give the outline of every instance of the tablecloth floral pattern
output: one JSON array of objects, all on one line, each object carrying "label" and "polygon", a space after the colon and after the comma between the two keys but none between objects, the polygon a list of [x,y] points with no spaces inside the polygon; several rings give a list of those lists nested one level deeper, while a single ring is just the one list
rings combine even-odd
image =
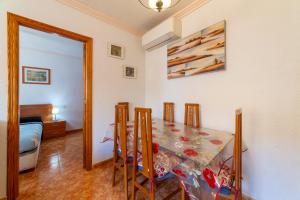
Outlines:
[{"label": "tablecloth floral pattern", "polygon": [[[172,170],[185,184],[186,188],[189,192],[191,199],[198,199],[193,192],[196,188],[200,187],[202,179],[201,176],[201,172],[204,168],[209,166],[214,169],[217,169],[219,163],[221,154],[226,145],[230,143],[233,139],[232,133],[204,128],[196,128],[188,127],[181,123],[177,123],[167,122],[160,119],[154,118],[152,122],[152,127],[153,143],[158,143],[160,151],[165,151],[168,155],[172,154],[175,161],[169,161],[175,166],[171,166]],[[133,147],[133,138],[134,122],[128,122],[127,126],[128,142],[128,151],[130,152]],[[106,133],[106,134],[102,141],[106,141],[113,138],[113,125],[112,123]],[[179,157],[181,162],[177,162]],[[171,160],[172,156],[169,156]]]}]

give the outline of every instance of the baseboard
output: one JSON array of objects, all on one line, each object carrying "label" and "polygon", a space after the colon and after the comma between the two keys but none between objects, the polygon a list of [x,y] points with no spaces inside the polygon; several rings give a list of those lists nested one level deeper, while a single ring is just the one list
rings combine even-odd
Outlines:
[{"label": "baseboard", "polygon": [[111,158],[104,160],[94,164],[93,167],[93,168],[100,167],[107,163],[112,161],[113,159],[114,158]]},{"label": "baseboard", "polygon": [[76,133],[84,130],[81,128],[79,129],[68,130],[67,129],[66,134],[71,134]]}]

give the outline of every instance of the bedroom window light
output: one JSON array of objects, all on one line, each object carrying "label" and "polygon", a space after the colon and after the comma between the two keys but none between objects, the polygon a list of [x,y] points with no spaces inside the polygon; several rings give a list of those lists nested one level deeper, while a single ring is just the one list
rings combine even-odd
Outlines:
[{"label": "bedroom window light", "polygon": [[59,112],[59,108],[55,107],[54,108],[53,106],[52,113],[54,116],[54,120],[58,119],[56,117],[56,116]]}]

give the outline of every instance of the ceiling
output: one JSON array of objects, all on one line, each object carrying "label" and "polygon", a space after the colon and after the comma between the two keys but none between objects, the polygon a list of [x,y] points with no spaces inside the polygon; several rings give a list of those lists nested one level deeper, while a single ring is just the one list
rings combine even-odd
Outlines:
[{"label": "ceiling", "polygon": [[25,33],[33,35],[46,40],[50,41],[54,41],[62,44],[63,45],[77,46],[82,47],[83,43],[79,41],[67,38],[57,34],[53,33],[49,33],[45,32],[30,28],[22,26],[20,26],[20,33]]},{"label": "ceiling", "polygon": [[149,30],[161,22],[177,12],[181,10],[190,4],[196,0],[181,0],[181,2],[173,8],[164,11],[160,13],[154,11],[146,8],[141,5],[138,0],[75,0],[95,10],[114,18],[143,33]]},{"label": "ceiling", "polygon": [[23,48],[41,52],[53,53],[61,55],[70,56],[78,58],[82,58],[83,52],[83,43],[79,41],[73,40],[59,35],[54,33],[49,33],[29,28],[22,26],[20,26],[20,47]]}]

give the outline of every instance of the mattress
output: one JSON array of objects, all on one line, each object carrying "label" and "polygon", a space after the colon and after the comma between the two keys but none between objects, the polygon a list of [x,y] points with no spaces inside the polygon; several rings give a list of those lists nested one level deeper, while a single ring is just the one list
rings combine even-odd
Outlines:
[{"label": "mattress", "polygon": [[39,143],[40,144],[42,133],[43,127],[42,123],[38,122],[29,122],[27,123],[21,123],[20,126],[20,136],[19,149],[19,153],[21,154],[32,151],[38,148]]}]

